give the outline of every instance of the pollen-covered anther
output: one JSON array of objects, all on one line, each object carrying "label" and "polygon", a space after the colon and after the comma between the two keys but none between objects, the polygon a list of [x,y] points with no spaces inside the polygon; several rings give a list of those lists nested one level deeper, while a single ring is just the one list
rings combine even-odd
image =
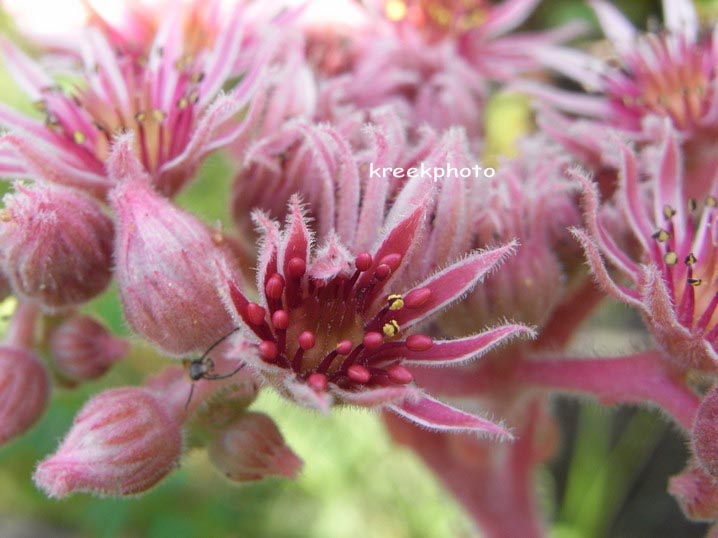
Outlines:
[{"label": "pollen-covered anther", "polygon": [[289,317],[288,313],[284,310],[276,310],[272,315],[272,323],[275,328],[280,330],[284,330],[288,328],[289,324]]},{"label": "pollen-covered anther", "polygon": [[247,317],[251,324],[256,325],[260,325],[263,323],[266,311],[263,307],[256,303],[248,303],[246,309]]},{"label": "pollen-covered anther", "polygon": [[336,352],[340,355],[347,355],[351,352],[355,345],[349,340],[342,340],[337,344],[336,348]]},{"label": "pollen-covered anther", "polygon": [[143,123],[147,118],[147,114],[143,111],[140,111],[136,113],[134,117],[135,121],[139,123]]},{"label": "pollen-covered anther", "polygon": [[670,219],[677,214],[675,209],[669,205],[665,205],[663,208],[663,214],[666,219]]},{"label": "pollen-covered anther", "polygon": [[268,361],[274,360],[278,355],[279,351],[276,343],[270,340],[264,340],[258,345],[259,352],[262,358]]},{"label": "pollen-covered anther", "polygon": [[382,326],[382,331],[386,337],[393,337],[397,335],[400,331],[400,326],[396,320],[391,320]]},{"label": "pollen-covered anther", "polygon": [[687,280],[688,284],[694,287],[697,287],[701,285],[702,283],[702,279],[694,278],[688,278]]},{"label": "pollen-covered anther", "polygon": [[370,350],[375,349],[379,347],[383,344],[383,335],[378,332],[373,331],[366,333],[363,339],[363,343],[366,348]]},{"label": "pollen-covered anther", "polygon": [[347,377],[351,380],[358,383],[367,383],[371,378],[371,374],[367,368],[363,366],[359,365],[351,365],[347,370]]},{"label": "pollen-covered anther", "polygon": [[667,265],[672,266],[676,264],[678,260],[678,255],[674,252],[668,252],[663,256],[664,261]]},{"label": "pollen-covered anther", "polygon": [[652,235],[653,239],[657,240],[659,242],[666,242],[670,237],[670,233],[664,229],[662,229],[662,228],[658,230]]},{"label": "pollen-covered anther", "polygon": [[718,206],[718,201],[715,197],[711,196],[708,196],[705,201],[705,205],[709,207],[714,207]]},{"label": "pollen-covered anther", "polygon": [[298,257],[293,257],[288,261],[287,266],[287,276],[294,279],[298,279],[302,277],[306,272],[306,261]]},{"label": "pollen-covered anther", "polygon": [[697,210],[697,201],[693,198],[689,198],[688,201],[688,205],[689,211],[693,212]]},{"label": "pollen-covered anther", "polygon": [[78,130],[73,132],[73,141],[77,144],[83,144],[86,140],[86,135],[82,132]]},{"label": "pollen-covered anther", "polygon": [[695,256],[692,252],[684,259],[684,263],[689,266],[690,266],[694,265],[697,261],[697,260]]},{"label": "pollen-covered anther", "polygon": [[429,349],[433,346],[433,340],[429,336],[421,334],[413,334],[405,339],[405,345],[409,350],[417,352],[425,351]]},{"label": "pollen-covered anther", "polygon": [[407,308],[417,308],[422,306],[428,301],[432,294],[431,289],[427,288],[421,288],[410,291],[404,298],[404,306]]},{"label": "pollen-covered anther", "polygon": [[304,350],[310,350],[315,346],[316,342],[316,337],[314,333],[310,331],[304,331],[299,335],[298,339],[298,343],[300,347]]},{"label": "pollen-covered anther", "polygon": [[397,364],[387,369],[387,373],[389,380],[395,383],[400,384],[407,384],[413,382],[413,376],[409,370],[405,367],[401,365]]},{"label": "pollen-covered anther", "polygon": [[390,294],[387,298],[389,309],[394,311],[399,310],[404,307],[404,301],[402,295],[398,294]]},{"label": "pollen-covered anther", "polygon": [[284,290],[285,284],[284,278],[278,273],[274,273],[268,280],[265,286],[265,290],[266,296],[270,299],[277,300],[281,299]]},{"label": "pollen-covered anther", "polygon": [[156,109],[152,111],[152,118],[158,123],[159,123],[163,122],[166,118],[167,114],[163,111],[159,109]]},{"label": "pollen-covered anther", "polygon": [[324,391],[326,389],[328,382],[326,375],[320,373],[314,372],[308,376],[306,381],[307,385],[315,391],[318,392]]},{"label": "pollen-covered anther", "polygon": [[373,263],[372,257],[368,252],[363,252],[358,255],[355,260],[355,265],[357,270],[361,272],[368,271],[371,267]]}]

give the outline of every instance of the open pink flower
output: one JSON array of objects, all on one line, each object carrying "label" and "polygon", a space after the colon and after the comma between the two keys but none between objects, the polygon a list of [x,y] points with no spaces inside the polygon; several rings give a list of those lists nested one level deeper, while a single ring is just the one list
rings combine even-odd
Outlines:
[{"label": "open pink flower", "polygon": [[[584,178],[579,177],[584,184],[588,229],[574,231],[584,248],[591,267],[598,281],[607,293],[636,308],[641,312],[657,344],[667,358],[682,367],[715,370],[718,365],[716,350],[718,335],[718,282],[715,270],[718,253],[715,227],[718,211],[715,194],[699,201],[685,198],[683,157],[674,134],[669,128],[662,150],[660,163],[645,183],[640,183],[637,158],[634,152],[623,144],[619,145],[622,161],[617,202],[641,252],[637,259],[621,247],[601,220],[597,190]],[[622,278],[612,278],[601,255],[618,271]],[[630,286],[624,285],[623,279],[629,280]]]},{"label": "open pink flower", "polygon": [[715,138],[718,131],[718,76],[714,67],[718,61],[717,26],[706,32],[700,31],[696,12],[690,0],[664,0],[663,5],[665,31],[642,34],[612,5],[601,0],[593,0],[591,4],[613,49],[611,56],[604,60],[581,51],[547,45],[537,48],[537,57],[547,66],[576,81],[585,88],[588,95],[530,83],[522,83],[518,85],[563,111],[581,116],[587,120],[571,127],[571,121],[544,121],[546,128],[569,147],[582,143],[575,140],[578,131],[583,133],[581,138],[595,139],[601,127],[621,129],[638,140],[655,142],[660,136],[660,129],[652,129],[651,117],[668,118],[679,133],[686,150],[686,164],[690,172],[690,180],[686,185],[695,196],[705,195],[717,163],[715,156]]},{"label": "open pink flower", "polygon": [[[63,90],[37,63],[6,41],[2,46],[8,69],[45,117],[44,121],[29,118],[5,106],[0,106],[0,123],[13,131],[0,140],[0,174],[18,175],[47,180],[81,188],[101,196],[113,185],[105,170],[105,163],[116,134],[130,130],[135,133],[135,152],[152,179],[156,189],[166,195],[173,195],[192,178],[204,156],[213,150],[234,141],[243,131],[245,124],[234,117],[250,102],[267,56],[255,49],[254,64],[243,73],[235,71],[236,58],[240,52],[244,26],[242,11],[239,7],[231,13],[211,48],[187,49],[185,30],[177,19],[181,15],[172,10],[155,35],[147,56],[136,57],[114,49],[111,41],[96,28],[89,29],[82,43],[82,66],[77,87],[69,91]],[[219,95],[223,86],[232,76],[243,75],[242,81],[226,95]]]},{"label": "open pink flower", "polygon": [[341,402],[370,407],[384,406],[405,417],[432,429],[477,431],[502,436],[510,435],[502,427],[439,402],[424,394],[412,384],[413,376],[407,366],[418,364],[440,366],[467,362],[509,338],[533,333],[526,326],[508,324],[471,336],[454,340],[435,340],[415,330],[418,325],[468,292],[514,249],[512,244],[488,251],[472,253],[414,286],[408,286],[397,278],[420,248],[420,229],[426,213],[425,204],[431,193],[417,191],[420,181],[413,181],[406,185],[382,226],[383,232],[369,250],[355,252],[331,233],[320,248],[315,248],[306,217],[297,197],[292,198],[285,229],[259,212],[254,215],[263,236],[260,249],[257,284],[261,294],[259,303],[252,302],[244,291],[228,278],[228,304],[245,330],[245,336],[256,343],[255,354],[245,352],[244,360],[264,379],[285,395],[306,405],[326,410],[335,399]]}]

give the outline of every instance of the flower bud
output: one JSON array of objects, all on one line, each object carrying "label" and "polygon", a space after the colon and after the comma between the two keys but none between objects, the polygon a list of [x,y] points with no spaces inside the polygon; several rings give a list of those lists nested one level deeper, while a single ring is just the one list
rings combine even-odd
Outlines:
[{"label": "flower bud", "polygon": [[82,315],[77,315],[65,321],[53,331],[50,337],[50,348],[57,369],[61,375],[69,379],[78,381],[95,379],[103,375],[113,363],[123,358],[129,352],[129,345],[127,341],[113,336],[99,323],[88,316]]},{"label": "flower bud", "polygon": [[47,404],[50,388],[47,372],[41,362],[27,350],[18,347],[3,345],[0,349],[0,400],[0,444],[4,444],[14,437],[23,433],[31,427],[43,414]]},{"label": "flower bud", "polygon": [[146,491],[167,475],[177,464],[182,452],[182,436],[180,426],[168,413],[163,403],[147,390],[136,387],[125,387],[104,391],[89,401],[76,417],[71,429],[55,454],[38,465],[34,477],[35,483],[51,497],[64,497],[75,492],[83,492],[117,496],[134,494]]},{"label": "flower bud", "polygon": [[216,285],[217,264],[232,266],[227,253],[218,243],[223,242],[200,221],[153,192],[149,184],[139,179],[124,179],[112,192],[110,198],[117,215],[118,229],[116,245],[116,273],[125,316],[132,329],[168,354],[178,356],[202,352],[231,330],[234,324],[224,306]]},{"label": "flower bud", "polygon": [[718,516],[718,488],[713,477],[704,472],[699,466],[691,463],[681,474],[671,477],[668,488],[669,493],[675,497],[686,517],[699,521],[714,521]]},{"label": "flower bud", "polygon": [[282,476],[294,479],[302,466],[302,460],[286,445],[282,436],[274,422],[270,417],[262,413],[248,412],[219,433],[212,441],[208,447],[209,456],[214,465],[231,480],[241,482],[260,480],[269,476]]},{"label": "flower bud", "polygon": [[2,266],[16,294],[36,301],[49,310],[80,304],[87,301],[105,289],[111,278],[113,231],[112,221],[102,211],[98,204],[84,194],[65,188],[37,183],[29,186],[16,183],[14,192],[3,197],[5,207],[0,213],[0,250],[3,254]]},{"label": "flower bud", "polygon": [[698,409],[694,421],[692,437],[693,443],[693,452],[704,471],[713,476],[718,476],[718,388],[714,387],[706,394]]}]

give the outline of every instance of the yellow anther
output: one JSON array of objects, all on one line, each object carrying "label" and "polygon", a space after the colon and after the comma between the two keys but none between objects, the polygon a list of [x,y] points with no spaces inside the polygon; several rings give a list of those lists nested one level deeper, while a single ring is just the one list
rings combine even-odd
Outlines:
[{"label": "yellow anther", "polygon": [[399,294],[393,294],[386,297],[389,304],[389,310],[400,310],[404,305],[403,297]]},{"label": "yellow anther", "polygon": [[393,21],[397,21],[401,20],[406,16],[407,12],[407,7],[404,1],[398,0],[391,0],[386,3],[385,8],[385,14],[388,19]]},{"label": "yellow anther", "polygon": [[138,123],[142,123],[146,120],[147,116],[146,112],[142,111],[140,111],[135,114],[134,118]]},{"label": "yellow anther", "polygon": [[694,287],[700,286],[702,282],[702,279],[690,278],[687,279],[687,280],[690,285]]},{"label": "yellow anther", "polygon": [[667,241],[670,237],[670,233],[664,229],[660,229],[654,233],[652,237],[659,242],[663,242]]},{"label": "yellow anther", "polygon": [[166,113],[163,111],[159,109],[154,109],[152,112],[152,116],[155,121],[159,123],[160,122],[164,121],[166,117]]},{"label": "yellow anther", "polygon": [[706,206],[712,207],[716,207],[718,204],[718,202],[715,197],[711,196],[708,196],[706,199],[705,204],[706,202]]},{"label": "yellow anther", "polygon": [[676,210],[669,205],[665,205],[663,209],[663,214],[666,219],[670,219],[671,218],[676,214]]},{"label": "yellow anther", "polygon": [[177,107],[181,110],[187,107],[189,103],[187,97],[183,97],[179,99],[177,103]]},{"label": "yellow anther", "polygon": [[684,263],[689,266],[694,265],[697,261],[697,260],[693,253],[689,253],[689,255],[684,259]]},{"label": "yellow anther", "polygon": [[396,320],[392,320],[384,324],[382,330],[385,336],[390,337],[394,336],[400,332],[400,326]]},{"label": "yellow anther", "polygon": [[73,132],[73,141],[77,144],[83,144],[86,140],[86,135],[82,132],[78,130],[77,130]]},{"label": "yellow anther", "polygon": [[663,256],[664,261],[667,265],[672,266],[676,264],[678,260],[678,255],[674,252],[668,252]]}]

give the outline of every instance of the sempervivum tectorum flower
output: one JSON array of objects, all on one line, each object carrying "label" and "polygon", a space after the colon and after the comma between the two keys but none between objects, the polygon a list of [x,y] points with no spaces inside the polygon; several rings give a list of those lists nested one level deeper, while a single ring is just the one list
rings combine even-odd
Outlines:
[{"label": "sempervivum tectorum flower", "polygon": [[[105,163],[115,136],[119,133],[129,130],[135,133],[135,151],[158,191],[166,195],[173,195],[192,178],[204,156],[210,151],[235,140],[246,126],[234,116],[250,102],[267,55],[255,50],[253,66],[244,73],[233,72],[243,36],[242,9],[232,12],[211,46],[189,51],[177,10],[170,10],[162,25],[157,31],[147,56],[138,57],[115,50],[106,36],[95,28],[89,29],[83,43],[82,66],[77,87],[68,94],[36,63],[9,43],[2,45],[8,69],[44,115],[44,120],[31,119],[5,106],[0,107],[0,124],[14,131],[2,139],[2,164],[0,172],[5,175],[24,175],[83,188],[101,196],[113,185],[106,173]],[[227,95],[218,96],[228,78],[243,74],[242,82]]]},{"label": "sempervivum tectorum flower", "polygon": [[3,199],[5,206],[0,213],[0,243],[3,271],[8,277],[14,292],[20,296],[33,300],[47,309],[55,309],[77,305],[89,300],[105,289],[111,278],[113,227],[111,220],[93,199],[80,192],[62,187],[39,183],[28,185],[16,183],[14,193],[6,195]]},{"label": "sempervivum tectorum flower", "polygon": [[39,464],[34,476],[36,484],[53,497],[63,497],[78,492],[117,496],[141,493],[152,487],[176,467],[182,451],[182,434],[179,421],[165,404],[149,390],[137,387],[123,387],[109,390],[99,394],[89,401],[75,418],[73,426],[54,455]]},{"label": "sempervivum tectorum flower", "polygon": [[469,430],[507,436],[508,432],[490,421],[469,414],[434,400],[415,387],[409,365],[420,364],[440,366],[461,363],[472,359],[508,338],[533,333],[526,326],[505,325],[471,336],[455,340],[435,340],[414,330],[417,325],[455,301],[472,288],[513,250],[512,244],[488,251],[472,253],[415,286],[410,286],[396,279],[420,248],[419,239],[430,191],[421,192],[422,181],[411,181],[403,190],[386,220],[382,219],[383,232],[370,250],[355,252],[331,233],[319,250],[315,248],[305,215],[296,196],[290,203],[290,210],[284,230],[260,212],[254,215],[264,236],[261,243],[257,280],[261,296],[259,303],[250,300],[244,291],[227,276],[229,303],[248,337],[256,343],[254,353],[245,352],[243,358],[264,379],[285,395],[305,405],[326,409],[334,401],[369,407],[385,406],[403,416],[434,429]]},{"label": "sempervivum tectorum flower", "polygon": [[663,0],[665,31],[642,34],[609,2],[594,0],[591,4],[612,47],[611,55],[604,59],[576,50],[549,46],[536,48],[538,56],[543,63],[580,83],[590,93],[586,95],[525,83],[519,85],[566,112],[583,116],[589,120],[588,125],[571,127],[572,121],[544,122],[545,127],[569,147],[576,146],[577,127],[587,139],[596,138],[597,126],[623,130],[639,140],[655,141],[660,130],[651,129],[647,119],[653,116],[669,119],[685,142],[686,164],[691,175],[685,186],[693,196],[706,195],[716,167],[715,138],[718,131],[718,78],[714,66],[718,60],[718,44],[715,27],[700,31],[697,15],[691,0]]},{"label": "sempervivum tectorum flower", "polygon": [[[718,252],[714,228],[718,218],[716,193],[698,201],[685,197],[683,158],[674,134],[668,129],[662,151],[661,162],[646,184],[640,183],[636,154],[624,145],[619,145],[623,160],[620,172],[621,184],[617,192],[618,202],[628,225],[641,249],[639,260],[620,248],[600,218],[598,195],[593,185],[583,178],[587,211],[588,231],[574,231],[584,248],[591,267],[598,281],[607,293],[636,308],[641,312],[657,344],[667,358],[681,368],[694,368],[715,371],[718,366],[716,347],[718,339],[718,323],[715,316],[718,305],[718,282],[715,267]],[[600,254],[629,282],[629,287],[611,276]]]},{"label": "sempervivum tectorum flower", "polygon": [[111,176],[118,182],[109,197],[117,219],[117,237],[115,245],[116,276],[125,316],[132,329],[168,354],[178,356],[201,352],[230,331],[234,325],[230,316],[224,309],[212,270],[223,259],[225,264],[231,259],[225,247],[222,235],[214,232],[197,218],[175,206],[155,191],[131,149],[132,135],[117,140],[110,162]]}]

